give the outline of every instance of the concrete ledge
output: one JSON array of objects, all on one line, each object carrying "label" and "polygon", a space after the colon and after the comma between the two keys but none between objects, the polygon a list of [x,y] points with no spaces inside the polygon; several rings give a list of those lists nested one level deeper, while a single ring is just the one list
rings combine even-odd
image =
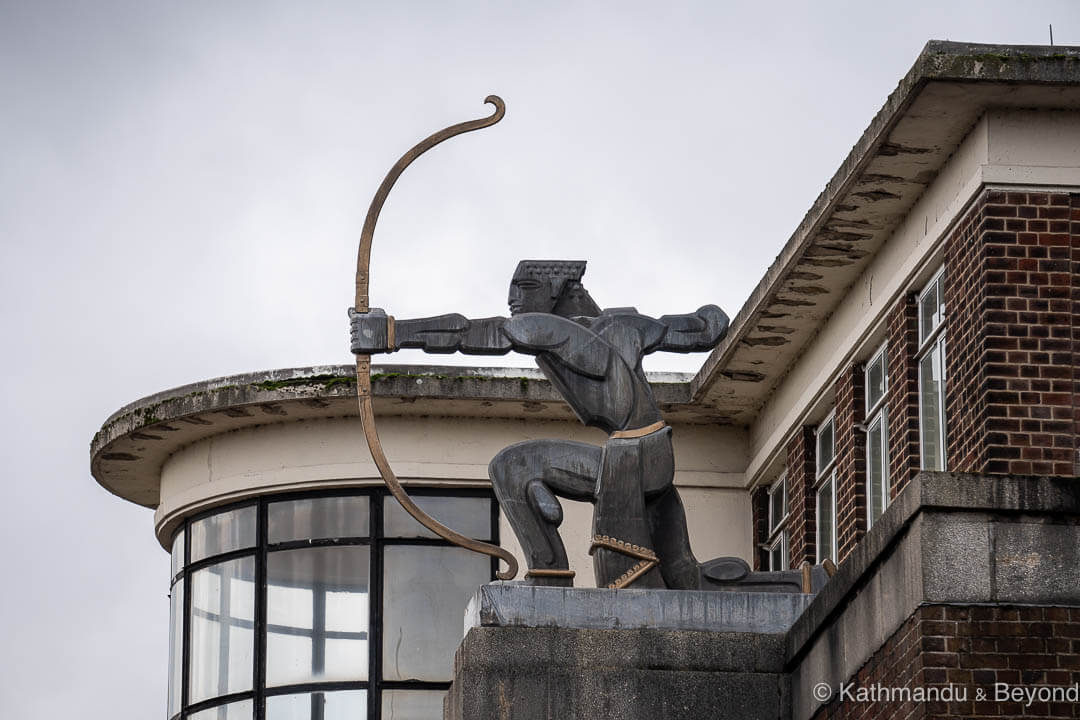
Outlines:
[{"label": "concrete ledge", "polygon": [[603,629],[628,629],[647,628],[657,630],[706,631],[722,633],[785,633],[810,603],[812,595],[779,593],[655,590],[618,590],[575,588],[540,587],[514,582],[483,585],[470,601],[466,611],[465,630],[476,627],[499,627]]},{"label": "concrete ledge", "polygon": [[581,720],[658,720],[670,718],[736,717],[751,720],[787,718],[790,703],[787,678],[783,673],[783,635],[634,629],[606,630],[560,628],[474,627],[468,632],[455,657],[455,678],[444,705],[444,717],[453,720],[490,720],[494,718]]},{"label": "concrete ledge", "polygon": [[842,564],[837,573],[794,624],[787,636],[786,658],[791,681],[793,719],[810,719],[819,706],[810,689],[821,682],[833,687],[849,680],[919,607],[927,604],[1080,606],[1080,481],[1037,477],[1004,477],[926,472],[914,479]]},{"label": "concrete ledge", "polygon": [[1003,476],[983,476],[963,473],[923,472],[918,475],[890,505],[871,530],[858,544],[853,552],[840,566],[836,574],[793,625],[788,637],[789,659],[796,659],[809,641],[831,615],[856,593],[874,568],[888,560],[894,546],[908,530],[917,514],[931,510],[1040,515],[1052,518],[1080,517],[1080,482],[1062,478]]}]

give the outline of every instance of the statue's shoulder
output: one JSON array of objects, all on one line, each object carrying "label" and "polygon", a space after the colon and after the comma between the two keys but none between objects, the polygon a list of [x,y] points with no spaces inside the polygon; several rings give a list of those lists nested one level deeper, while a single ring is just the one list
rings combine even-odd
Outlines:
[{"label": "statue's shoulder", "polygon": [[642,348],[647,348],[651,347],[662,340],[668,329],[667,325],[659,320],[640,313],[635,307],[617,307],[603,310],[597,318],[591,319],[589,325],[592,330],[601,336],[605,336],[615,328],[622,330],[631,329],[639,335]]},{"label": "statue's shoulder", "polygon": [[572,370],[594,378],[602,378],[606,374],[613,348],[609,343],[587,326],[563,317],[546,313],[523,313],[512,317],[505,322],[502,330],[518,349],[537,354],[544,353],[553,355]]}]

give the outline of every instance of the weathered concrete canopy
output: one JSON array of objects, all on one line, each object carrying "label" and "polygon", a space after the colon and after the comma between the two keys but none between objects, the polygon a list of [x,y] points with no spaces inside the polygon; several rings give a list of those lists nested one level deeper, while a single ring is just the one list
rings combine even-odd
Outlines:
[{"label": "weathered concrete canopy", "polygon": [[[91,442],[91,472],[102,486],[121,497],[149,508],[158,504],[158,485],[162,463],[178,449],[212,435],[267,424],[310,419],[358,415],[355,370],[349,365],[278,370],[217,378],[161,392],[128,404],[109,417]],[[538,370],[523,368],[480,368],[425,366],[375,366],[372,375],[375,409],[379,415],[514,418],[572,420],[571,410]],[[666,417],[675,422],[689,421],[689,373],[649,373],[654,393]]]},{"label": "weathered concrete canopy", "polygon": [[931,41],[877,114],[734,319],[726,340],[713,351],[690,386],[697,411],[719,422],[748,424],[879,249],[982,115],[989,109],[1008,108],[1043,109],[1080,109],[1080,47],[1004,46]]}]

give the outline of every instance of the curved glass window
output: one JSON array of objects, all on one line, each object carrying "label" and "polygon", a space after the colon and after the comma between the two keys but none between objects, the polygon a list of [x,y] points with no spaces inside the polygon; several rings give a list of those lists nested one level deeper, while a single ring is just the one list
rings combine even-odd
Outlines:
[{"label": "curved glass window", "polygon": [[[452,656],[461,638],[463,611],[478,586],[494,578],[495,561],[445,543],[417,524],[381,488],[360,492],[273,496],[214,511],[184,522],[174,535],[171,564],[169,693],[167,718],[171,720],[376,720],[441,718],[443,697],[452,677]],[[447,525],[473,538],[498,542],[497,506],[487,491],[416,491],[418,504]]]}]

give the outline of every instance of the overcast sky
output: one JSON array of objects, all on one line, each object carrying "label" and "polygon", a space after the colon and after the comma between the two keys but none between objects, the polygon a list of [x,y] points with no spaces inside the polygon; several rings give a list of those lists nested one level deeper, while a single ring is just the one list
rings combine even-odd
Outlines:
[{"label": "overcast sky", "polygon": [[[523,257],[588,259],[585,283],[601,306],[633,305],[650,314],[685,312],[711,301],[735,313],[880,106],[929,39],[1045,45],[1052,22],[1057,44],[1080,44],[1080,2],[1048,1],[726,3],[390,2],[1,2],[0,7],[0,289],[3,305],[3,476],[7,498],[0,527],[0,718],[163,719],[166,699],[168,558],[152,537],[152,512],[112,497],[89,477],[88,443],[105,418],[120,406],[150,393],[209,377],[263,369],[350,362],[345,309],[351,302],[356,245],[367,204],[386,171],[402,152],[435,129],[488,114],[483,97],[497,92],[508,104],[503,123],[443,144],[408,170],[384,210],[374,244],[371,301],[401,318],[455,311],[478,317],[504,313],[509,274]],[[651,369],[695,370],[702,356],[655,358]]]}]

